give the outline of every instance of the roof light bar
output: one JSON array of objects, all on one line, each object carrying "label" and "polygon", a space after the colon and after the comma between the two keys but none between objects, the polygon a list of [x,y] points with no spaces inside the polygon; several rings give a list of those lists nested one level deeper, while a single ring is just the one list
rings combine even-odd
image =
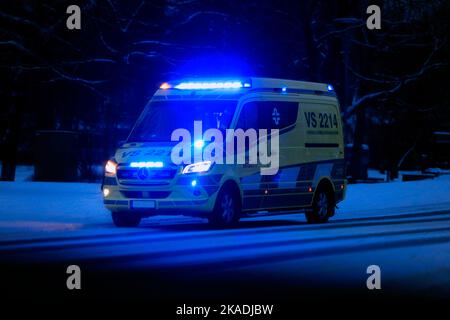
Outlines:
[{"label": "roof light bar", "polygon": [[247,88],[251,87],[251,83],[242,83],[241,81],[237,81],[233,80],[234,81],[222,81],[200,82],[183,82],[175,86],[174,88],[178,89],[187,90],[192,90],[213,89],[236,89],[243,88],[243,87]]}]

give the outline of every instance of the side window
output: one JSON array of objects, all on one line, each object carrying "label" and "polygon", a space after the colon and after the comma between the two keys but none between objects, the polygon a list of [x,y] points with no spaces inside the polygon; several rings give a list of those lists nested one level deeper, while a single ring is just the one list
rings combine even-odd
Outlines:
[{"label": "side window", "polygon": [[294,124],[297,120],[298,108],[298,102],[272,101],[266,101],[264,102],[260,102],[259,108],[260,110],[259,119],[260,127],[270,129],[281,129],[289,126]]},{"label": "side window", "polygon": [[239,118],[236,128],[239,128],[244,130],[244,131],[250,128],[252,128],[256,130],[258,130],[258,114],[259,112],[257,102],[251,102],[245,104],[242,109]]},{"label": "side window", "polygon": [[256,102],[251,102],[244,105],[238,121],[237,128],[241,128],[245,130],[249,128],[260,129],[281,129],[292,125],[297,121],[298,107],[298,102],[272,101],[254,101]]}]

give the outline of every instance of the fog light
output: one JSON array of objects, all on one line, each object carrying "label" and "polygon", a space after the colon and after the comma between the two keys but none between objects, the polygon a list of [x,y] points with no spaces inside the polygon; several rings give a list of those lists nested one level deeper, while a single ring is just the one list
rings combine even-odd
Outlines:
[{"label": "fog light", "polygon": [[108,188],[104,188],[103,190],[103,194],[105,198],[106,197],[110,194],[110,190]]}]

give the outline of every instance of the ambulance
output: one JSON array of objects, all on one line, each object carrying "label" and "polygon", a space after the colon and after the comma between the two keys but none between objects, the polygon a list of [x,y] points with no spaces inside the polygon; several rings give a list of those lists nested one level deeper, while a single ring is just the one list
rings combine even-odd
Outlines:
[{"label": "ambulance", "polygon": [[[137,227],[143,218],[159,215],[182,215],[206,218],[214,226],[227,227],[235,225],[241,217],[263,212],[300,213],[304,212],[309,223],[324,223],[334,215],[337,203],[344,199],[346,189],[343,132],[338,101],[333,87],[328,84],[279,79],[254,77],[242,79],[190,79],[163,83],[147,104],[128,137],[106,164],[102,186],[104,206],[111,211],[113,223],[118,227]],[[180,141],[173,141],[174,132],[181,128],[188,132],[192,132],[196,123],[201,123],[204,130],[211,127],[224,134],[223,149],[214,152],[237,152],[247,160],[254,147],[260,156],[271,156],[276,166],[270,174],[263,174],[263,169],[269,167],[267,163],[256,162],[234,163],[195,159],[190,163],[174,163],[173,158],[174,149]],[[241,150],[224,146],[234,141],[233,132],[239,131],[246,133],[251,131],[267,133],[257,137],[257,144]],[[193,153],[207,148],[212,141],[201,136],[192,138],[190,147]],[[278,148],[269,150],[258,148],[258,142],[263,138],[270,144],[278,141]]]}]

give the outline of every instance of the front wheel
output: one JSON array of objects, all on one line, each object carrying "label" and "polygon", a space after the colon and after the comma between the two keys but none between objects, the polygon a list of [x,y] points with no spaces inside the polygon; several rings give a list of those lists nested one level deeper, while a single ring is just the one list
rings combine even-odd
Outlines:
[{"label": "front wheel", "polygon": [[113,222],[116,227],[137,227],[139,224],[141,220],[141,216],[135,213],[129,212],[112,212],[112,218]]},{"label": "front wheel", "polygon": [[312,207],[306,210],[306,218],[309,223],[324,223],[328,221],[329,217],[334,216],[335,205],[334,200],[332,196],[332,192],[328,191],[327,189],[322,187],[317,190],[313,200],[313,204]]},{"label": "front wheel", "polygon": [[240,217],[240,213],[241,209],[238,192],[232,188],[226,188],[221,190],[216,200],[216,203],[214,209],[209,218],[209,223],[214,226],[223,227],[229,227],[235,225],[238,221]]}]

